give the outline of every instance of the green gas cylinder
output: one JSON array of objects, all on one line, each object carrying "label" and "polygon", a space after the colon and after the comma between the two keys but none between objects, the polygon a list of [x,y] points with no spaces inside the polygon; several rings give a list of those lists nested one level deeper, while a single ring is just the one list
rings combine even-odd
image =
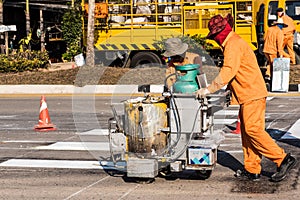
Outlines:
[{"label": "green gas cylinder", "polygon": [[188,65],[176,66],[175,67],[176,71],[178,71],[181,73],[178,73],[176,77],[176,81],[173,86],[173,89],[175,93],[192,93],[198,90],[199,88],[197,81],[197,76],[199,73],[199,67],[201,67],[197,64],[186,64]]}]

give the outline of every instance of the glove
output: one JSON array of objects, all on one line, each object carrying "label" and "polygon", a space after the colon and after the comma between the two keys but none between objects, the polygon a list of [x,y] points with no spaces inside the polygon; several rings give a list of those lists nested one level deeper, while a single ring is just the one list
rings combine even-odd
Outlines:
[{"label": "glove", "polygon": [[207,95],[210,94],[209,90],[206,88],[202,88],[198,90],[197,90],[196,94],[196,98],[203,98]]}]

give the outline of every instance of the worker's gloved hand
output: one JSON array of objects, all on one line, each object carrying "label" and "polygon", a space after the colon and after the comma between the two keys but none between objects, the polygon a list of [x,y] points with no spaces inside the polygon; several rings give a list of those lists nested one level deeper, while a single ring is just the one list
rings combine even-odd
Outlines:
[{"label": "worker's gloved hand", "polygon": [[210,94],[209,90],[206,88],[202,88],[198,90],[197,90],[196,94],[196,98],[204,98],[205,96]]}]

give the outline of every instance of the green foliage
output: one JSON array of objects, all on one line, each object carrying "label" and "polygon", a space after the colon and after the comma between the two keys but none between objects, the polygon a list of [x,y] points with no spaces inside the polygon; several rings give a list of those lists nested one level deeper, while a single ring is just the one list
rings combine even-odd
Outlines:
[{"label": "green foliage", "polygon": [[62,24],[63,38],[66,42],[67,46],[67,50],[63,55],[63,59],[66,60],[71,61],[76,54],[82,53],[81,45],[82,31],[82,19],[81,4],[80,6],[81,1],[79,0],[75,0],[74,7],[66,11],[63,17]]},{"label": "green foliage", "polygon": [[213,46],[211,43],[207,43],[206,40],[206,36],[204,37],[200,35],[197,34],[192,36],[191,37],[190,39],[194,40],[194,41],[201,46],[199,47],[207,51],[211,50]]},{"label": "green foliage", "polygon": [[15,72],[32,71],[36,70],[40,68],[47,68],[48,66],[49,55],[45,50],[44,52],[38,51],[33,51],[27,50],[23,52],[18,52],[18,53],[7,56],[4,54],[0,54],[0,72]]},{"label": "green foliage", "polygon": [[[185,36],[181,35],[183,36],[172,36],[172,38],[176,37],[180,38],[183,42],[188,44],[189,45],[189,49],[188,51],[197,53],[201,55],[206,54],[208,53],[205,51],[209,51],[212,47],[212,45],[211,44],[206,42],[206,38],[201,36],[202,35],[194,35],[190,37],[189,36]],[[164,46],[167,39],[170,39],[161,37],[161,40],[157,41],[155,41],[155,44],[159,46],[161,51],[165,50],[165,46]]]},{"label": "green foliage", "polygon": [[28,36],[25,37],[19,41],[20,49],[21,53],[22,52],[27,49],[28,49],[28,48],[30,44],[31,39],[32,41],[32,33],[31,31],[28,35]]}]

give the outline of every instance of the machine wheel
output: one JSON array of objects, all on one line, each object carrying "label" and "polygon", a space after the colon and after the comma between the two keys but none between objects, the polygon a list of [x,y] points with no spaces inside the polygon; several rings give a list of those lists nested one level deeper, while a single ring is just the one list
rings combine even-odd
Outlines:
[{"label": "machine wheel", "polygon": [[172,175],[171,169],[170,166],[168,166],[164,168],[159,172],[159,175],[162,177],[171,177]]},{"label": "machine wheel", "polygon": [[125,182],[128,182],[142,184],[150,184],[154,182],[155,180],[155,178],[142,178],[132,177],[128,177],[126,174],[123,178]]},{"label": "machine wheel", "polygon": [[202,180],[208,179],[211,175],[212,174],[212,170],[196,170],[197,178],[201,179]]},{"label": "machine wheel", "polygon": [[158,55],[154,53],[149,51],[144,51],[146,52],[139,52],[134,55],[131,59],[131,67],[150,67],[155,65],[156,66],[160,66],[162,65],[162,61]]}]

